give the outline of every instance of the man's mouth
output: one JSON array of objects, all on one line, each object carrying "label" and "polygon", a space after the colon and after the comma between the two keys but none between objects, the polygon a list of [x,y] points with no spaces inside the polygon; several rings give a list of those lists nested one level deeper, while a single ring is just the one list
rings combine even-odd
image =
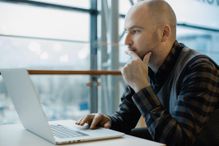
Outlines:
[{"label": "man's mouth", "polygon": [[135,52],[137,50],[133,48],[128,48],[129,51],[131,51]]}]

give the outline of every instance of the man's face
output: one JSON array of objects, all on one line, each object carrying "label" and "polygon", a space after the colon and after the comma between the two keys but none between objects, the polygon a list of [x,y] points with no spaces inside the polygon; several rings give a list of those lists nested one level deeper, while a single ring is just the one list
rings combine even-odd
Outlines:
[{"label": "man's face", "polygon": [[129,50],[134,51],[142,60],[144,57],[146,53],[151,52],[155,51],[156,48],[158,43],[159,43],[158,35],[156,29],[156,28],[150,20],[150,17],[148,17],[147,12],[147,10],[141,8],[139,9],[131,9],[127,15],[126,17],[125,24],[125,29],[127,33],[125,41],[125,43],[128,47]]}]

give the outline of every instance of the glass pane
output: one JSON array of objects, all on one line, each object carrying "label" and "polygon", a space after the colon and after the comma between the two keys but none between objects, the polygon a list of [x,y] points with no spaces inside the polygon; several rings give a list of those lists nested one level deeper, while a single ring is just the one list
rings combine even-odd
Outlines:
[{"label": "glass pane", "polygon": [[215,61],[219,64],[219,52],[218,48],[219,32],[215,32],[202,30],[195,29],[182,27],[178,27],[177,33],[178,39],[181,42],[185,43],[185,45],[193,49],[194,49],[203,54],[205,54],[209,56]]},{"label": "glass pane", "polygon": [[67,6],[79,7],[84,8],[90,8],[90,0],[28,0],[31,1],[35,1],[47,3],[62,5]]},{"label": "glass pane", "polygon": [[129,0],[119,0],[119,13],[121,14],[125,14],[126,16],[126,12],[127,13],[129,8],[131,7],[131,2],[130,4]]},{"label": "glass pane", "polygon": [[128,11],[131,6],[139,1],[140,0],[119,0],[119,13],[122,14],[126,15]]},{"label": "glass pane", "polygon": [[125,40],[126,34],[122,34],[124,33],[124,23],[125,19],[124,18],[120,18],[119,21],[119,32],[120,36],[123,35],[123,36],[120,40],[119,45],[120,49],[119,51],[120,57],[119,55],[119,60],[121,64],[122,65],[123,65],[128,62],[128,61],[130,58],[130,56],[125,53],[125,50],[127,50],[127,46],[125,44]]},{"label": "glass pane", "polygon": [[194,25],[208,27],[212,28],[219,29],[219,23],[218,19],[219,13],[219,8],[218,1],[210,0],[204,1],[206,0],[193,0],[195,1],[189,0],[185,0],[181,1],[177,0],[167,0],[168,2],[173,8],[176,14],[178,21],[178,22],[183,23],[192,24]]},{"label": "glass pane", "polygon": [[[68,75],[64,76],[50,75],[51,76],[42,75],[44,76],[31,75],[31,78],[37,91],[39,95],[42,106],[46,114],[50,120],[67,119],[73,119],[77,120],[82,116],[89,113],[89,96],[90,98],[89,91],[89,87],[86,86],[89,80],[89,76],[76,76],[78,75],[72,76]],[[19,120],[17,114],[14,109],[14,107],[8,94],[5,88],[4,83],[0,75],[0,124],[9,123],[15,123]]]},{"label": "glass pane", "polygon": [[90,46],[88,43],[72,42],[54,41],[46,40],[30,39],[26,38],[6,37],[0,36],[0,68],[15,67],[21,67],[39,69],[45,68],[46,69],[61,69],[80,70],[84,69],[89,71],[90,61]]},{"label": "glass pane", "polygon": [[89,14],[85,13],[81,13],[73,11],[67,11],[37,7],[30,6],[26,5],[15,4],[11,4],[0,2],[0,19],[2,20],[0,24],[0,34],[10,35],[29,36],[48,38],[64,39],[68,40],[72,40],[89,41],[89,25],[90,19]]},{"label": "glass pane", "polygon": [[122,95],[125,90],[125,86],[126,86],[123,80],[122,76],[118,75],[119,76],[101,76],[99,80],[100,80],[100,84],[98,88],[98,97],[100,97],[98,101],[98,112],[106,113],[107,114],[111,114],[115,112],[118,109],[121,99],[120,99]]},{"label": "glass pane", "polygon": [[[0,68],[17,67],[24,67],[30,69],[56,69],[79,70],[90,70],[90,57],[89,28],[90,21],[89,14],[72,11],[67,11],[52,9],[31,6],[27,5],[13,4],[0,2],[0,19],[3,20],[0,26]],[[32,75],[31,77],[41,98],[41,102],[46,113],[50,120],[59,119],[77,118],[89,112],[90,107],[89,102],[89,89],[86,85],[89,80],[89,76],[57,76],[53,75],[49,76],[36,76]],[[16,122],[18,118],[11,101],[2,82],[2,78],[0,75],[0,123],[7,123]],[[41,39],[43,38],[50,38],[48,39]]]}]

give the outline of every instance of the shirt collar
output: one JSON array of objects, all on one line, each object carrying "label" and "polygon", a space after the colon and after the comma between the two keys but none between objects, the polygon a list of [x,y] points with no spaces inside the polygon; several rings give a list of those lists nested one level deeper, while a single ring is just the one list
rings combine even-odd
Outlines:
[{"label": "shirt collar", "polygon": [[185,45],[177,42],[178,41],[175,41],[169,53],[163,63],[159,68],[157,72],[158,73],[154,73],[149,67],[149,73],[150,81],[152,85],[152,86],[154,89],[155,90],[160,87],[161,87],[165,80],[168,76],[170,71],[171,71],[174,66],[177,59],[183,47],[184,49]]}]

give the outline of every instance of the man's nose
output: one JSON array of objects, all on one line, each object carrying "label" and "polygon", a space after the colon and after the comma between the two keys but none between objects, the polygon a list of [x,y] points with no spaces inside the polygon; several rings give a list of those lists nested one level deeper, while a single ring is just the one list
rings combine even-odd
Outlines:
[{"label": "man's nose", "polygon": [[125,45],[131,46],[132,44],[132,39],[130,34],[128,33],[126,36],[125,41]]}]

